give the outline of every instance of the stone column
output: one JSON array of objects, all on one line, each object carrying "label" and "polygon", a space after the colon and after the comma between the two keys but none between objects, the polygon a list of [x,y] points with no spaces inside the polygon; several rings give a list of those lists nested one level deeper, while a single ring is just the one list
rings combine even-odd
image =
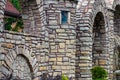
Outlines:
[{"label": "stone column", "polygon": [[110,58],[109,56],[109,79],[111,80],[115,79],[113,78],[114,76],[114,71],[112,70],[114,70],[113,66],[115,66],[114,63],[115,65],[114,60],[114,50],[115,46],[114,41],[114,16],[113,12],[115,12],[111,9],[108,10],[109,16],[108,14],[109,18],[109,25],[107,26],[109,26],[108,30],[110,31],[108,31],[109,37],[109,48],[108,49]]},{"label": "stone column", "polygon": [[[80,23],[77,23],[77,40],[78,38],[77,43],[77,51],[76,55],[77,59],[76,63],[77,61],[76,66],[77,64],[76,71],[76,76],[77,80],[92,80],[92,79],[91,75],[92,77],[90,70],[92,67],[92,35],[91,37],[92,33],[91,31],[92,31],[91,25],[89,23],[89,17],[85,17],[83,18],[77,19],[79,20],[78,22]],[[79,15],[79,12],[76,14]]]},{"label": "stone column", "polygon": [[4,29],[4,22],[3,24],[4,20],[3,22],[4,15],[4,11],[6,2],[6,0],[0,0],[0,31],[3,31]]}]

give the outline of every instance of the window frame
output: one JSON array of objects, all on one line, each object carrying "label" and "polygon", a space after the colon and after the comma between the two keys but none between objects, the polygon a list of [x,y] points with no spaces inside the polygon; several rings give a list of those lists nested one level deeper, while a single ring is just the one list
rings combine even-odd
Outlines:
[{"label": "window frame", "polygon": [[[70,24],[70,11],[62,10],[60,13],[60,24],[63,25]],[[62,22],[62,16],[63,18],[62,13],[63,12],[67,12],[67,22],[65,23]]]}]

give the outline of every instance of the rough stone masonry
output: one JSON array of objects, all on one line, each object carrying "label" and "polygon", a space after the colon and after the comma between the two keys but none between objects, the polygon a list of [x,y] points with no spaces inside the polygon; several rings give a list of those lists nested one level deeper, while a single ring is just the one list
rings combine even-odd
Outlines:
[{"label": "rough stone masonry", "polygon": [[18,77],[25,80],[39,80],[40,75],[43,73],[47,73],[54,76],[63,74],[73,78],[75,80],[92,80],[92,76],[90,70],[94,66],[101,66],[105,68],[109,73],[108,80],[120,80],[120,73],[115,74],[120,68],[119,62],[120,60],[120,0],[63,0],[19,0],[22,8],[22,17],[24,24],[24,31],[25,32],[21,33],[4,30],[4,11],[7,0],[0,0],[0,78],[8,76],[13,78]]}]

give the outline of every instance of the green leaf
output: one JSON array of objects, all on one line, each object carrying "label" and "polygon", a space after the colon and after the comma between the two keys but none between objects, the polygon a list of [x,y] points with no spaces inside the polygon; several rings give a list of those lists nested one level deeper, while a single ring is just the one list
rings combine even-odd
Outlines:
[{"label": "green leaf", "polygon": [[102,67],[98,66],[96,66],[91,69],[92,75],[93,80],[105,80],[107,78],[108,74],[106,70]]}]

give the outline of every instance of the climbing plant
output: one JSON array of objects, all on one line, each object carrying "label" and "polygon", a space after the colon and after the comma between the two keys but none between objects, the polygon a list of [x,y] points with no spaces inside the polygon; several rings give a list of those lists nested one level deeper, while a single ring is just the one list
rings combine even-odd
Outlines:
[{"label": "climbing plant", "polygon": [[[5,18],[5,30],[13,31],[18,32],[19,32],[19,29],[23,29],[23,22],[21,18],[17,19],[12,17],[7,17],[9,18]],[[13,24],[16,23],[13,28],[12,29],[12,24]]]},{"label": "climbing plant", "polygon": [[[13,31],[18,32],[19,32],[20,29],[23,29],[23,23],[22,18],[18,18],[10,17],[6,17],[5,20],[5,30]],[[20,12],[21,12],[21,7],[19,1],[20,0],[10,0],[10,1],[16,9]],[[14,26],[14,28],[12,28],[12,24],[15,23],[16,23]]]}]

